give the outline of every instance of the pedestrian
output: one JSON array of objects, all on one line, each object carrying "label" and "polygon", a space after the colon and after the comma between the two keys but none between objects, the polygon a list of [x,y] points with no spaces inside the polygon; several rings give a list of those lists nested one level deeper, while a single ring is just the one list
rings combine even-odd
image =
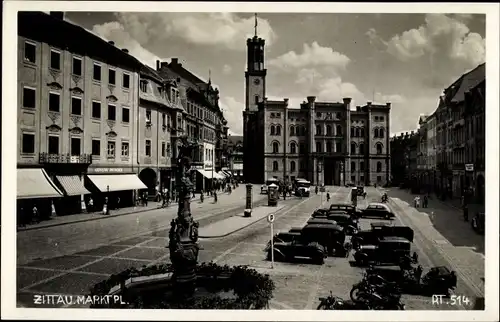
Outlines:
[{"label": "pedestrian", "polygon": [[330,200],[330,194],[328,191],[326,195],[327,201],[328,203]]},{"label": "pedestrian", "polygon": [[116,210],[117,209],[121,208],[120,207],[120,202],[121,200],[119,196],[117,198]]},{"label": "pedestrian", "polygon": [[40,221],[40,217],[38,209],[35,203],[32,209],[32,214],[33,214],[32,218],[32,222],[37,223],[41,222]]},{"label": "pedestrian", "polygon": [[464,204],[463,209],[463,213],[464,221],[468,222],[468,205],[466,204]]},{"label": "pedestrian", "polygon": [[419,196],[415,196],[414,201],[414,207],[417,208],[419,207]]},{"label": "pedestrian", "polygon": [[204,196],[203,189],[200,194],[200,203],[203,203],[204,201]]},{"label": "pedestrian", "polygon": [[94,202],[92,197],[90,197],[88,201],[87,211],[90,213],[93,212],[94,208]]},{"label": "pedestrian", "polygon": [[423,204],[423,208],[427,208],[428,206],[428,196],[426,195],[424,195]]},{"label": "pedestrian", "polygon": [[217,203],[218,200],[217,195],[217,191],[215,190],[213,191],[214,203]]},{"label": "pedestrian", "polygon": [[147,207],[148,205],[148,193],[146,192],[143,193],[144,206]]}]

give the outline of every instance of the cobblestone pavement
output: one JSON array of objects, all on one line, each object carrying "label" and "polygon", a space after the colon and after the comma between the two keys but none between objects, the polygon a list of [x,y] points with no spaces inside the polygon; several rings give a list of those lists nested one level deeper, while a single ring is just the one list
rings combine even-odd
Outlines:
[{"label": "cobblestone pavement", "polygon": [[[139,267],[160,262],[169,262],[168,239],[168,232],[170,221],[176,213],[174,209],[164,209],[138,215],[117,217],[106,220],[56,227],[59,231],[50,228],[23,232],[21,248],[17,256],[24,261],[19,261],[17,267],[17,298],[18,306],[29,307],[37,307],[34,303],[34,294],[87,295],[91,286],[130,267]],[[222,197],[218,203],[192,204],[193,215],[202,227],[235,215],[243,213],[245,206],[241,196],[233,193],[232,202],[224,202]],[[201,251],[199,261],[209,261],[218,255],[212,251]],[[299,198],[288,198],[284,203],[286,208],[300,202]],[[61,242],[58,246],[52,244],[44,238],[52,238]],[[263,195],[254,205],[264,204]],[[44,259],[33,259],[33,256],[44,256]],[[57,307],[60,305],[45,305],[42,307]]]},{"label": "cobblestone pavement", "polygon": [[[319,302],[318,298],[332,293],[343,298],[348,298],[351,286],[362,278],[363,269],[351,266],[352,255],[348,258],[329,257],[323,266],[304,262],[286,263],[276,262],[273,269],[270,262],[265,259],[265,247],[270,238],[269,224],[265,221],[260,221],[251,226],[226,237],[200,240],[202,248],[199,255],[199,262],[213,261],[220,264],[237,265],[247,265],[271,276],[276,285],[270,309],[315,309]],[[169,260],[168,250],[165,246],[167,242],[167,227],[141,236],[128,239],[60,259],[34,262],[18,267],[18,302],[27,303],[33,302],[33,293],[42,293],[85,294],[89,287],[115,273],[132,266],[139,266]],[[291,227],[302,226],[307,220],[313,211],[327,201],[322,196],[313,194],[310,198],[286,200],[287,206],[276,213],[275,231],[288,231]],[[398,217],[393,224],[409,224],[415,231],[415,248],[425,272],[429,267],[440,265],[451,266],[442,256],[435,243],[430,248],[427,241],[419,240],[429,238],[414,227],[418,224],[402,218],[407,218],[403,210],[396,205],[394,209]],[[456,310],[465,308],[446,305],[433,305],[429,297],[403,295],[402,299],[408,310]],[[348,202],[350,198],[350,188],[340,187],[327,187],[332,196],[332,202]],[[380,201],[380,192],[372,187],[366,187],[368,195],[366,199],[359,199],[358,204],[360,208],[366,207],[369,201]],[[472,295],[459,275],[458,291],[462,295]],[[370,223],[381,219],[361,219],[362,228],[368,228]]]},{"label": "cobblestone pavement", "polygon": [[[32,230],[17,232],[17,265],[23,265],[33,260],[44,259],[71,254],[88,250],[148,232],[158,230],[164,227],[169,227],[171,219],[176,215],[177,207],[171,207],[162,209],[154,209],[149,211],[114,217],[102,217],[98,220],[74,223],[61,226],[49,227]],[[205,202],[193,201],[191,205],[195,219],[225,211],[236,209],[244,209],[245,203],[245,187],[241,186],[230,195],[226,194],[219,195],[218,203],[214,204],[212,199],[205,200]],[[256,205],[263,202],[266,197],[254,189],[253,196]]]}]

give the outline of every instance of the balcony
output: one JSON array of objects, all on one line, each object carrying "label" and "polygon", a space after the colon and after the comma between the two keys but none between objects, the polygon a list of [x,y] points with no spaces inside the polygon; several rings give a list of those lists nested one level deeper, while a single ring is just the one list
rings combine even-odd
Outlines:
[{"label": "balcony", "polygon": [[39,153],[39,163],[42,164],[92,164],[92,155],[90,154],[73,155],[69,154],[59,154]]}]

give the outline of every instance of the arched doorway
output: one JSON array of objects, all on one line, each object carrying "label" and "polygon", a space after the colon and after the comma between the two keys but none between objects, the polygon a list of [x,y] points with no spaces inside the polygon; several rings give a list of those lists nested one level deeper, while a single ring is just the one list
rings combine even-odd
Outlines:
[{"label": "arched doorway", "polygon": [[140,172],[139,177],[143,183],[147,186],[148,190],[148,195],[155,195],[155,189],[157,181],[157,177],[156,173],[153,169],[149,168],[145,168]]},{"label": "arched doorway", "polygon": [[484,203],[485,184],[484,177],[482,174],[479,174],[476,179],[476,195],[478,202],[483,203]]}]

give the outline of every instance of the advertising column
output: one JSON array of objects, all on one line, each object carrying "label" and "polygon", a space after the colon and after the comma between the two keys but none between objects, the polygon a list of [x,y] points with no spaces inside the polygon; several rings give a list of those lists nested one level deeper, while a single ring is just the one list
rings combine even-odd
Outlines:
[{"label": "advertising column", "polygon": [[252,196],[253,196],[252,192],[252,188],[253,188],[252,184],[247,184],[246,187],[246,204],[244,214],[245,217],[251,217],[251,215],[253,204]]}]

